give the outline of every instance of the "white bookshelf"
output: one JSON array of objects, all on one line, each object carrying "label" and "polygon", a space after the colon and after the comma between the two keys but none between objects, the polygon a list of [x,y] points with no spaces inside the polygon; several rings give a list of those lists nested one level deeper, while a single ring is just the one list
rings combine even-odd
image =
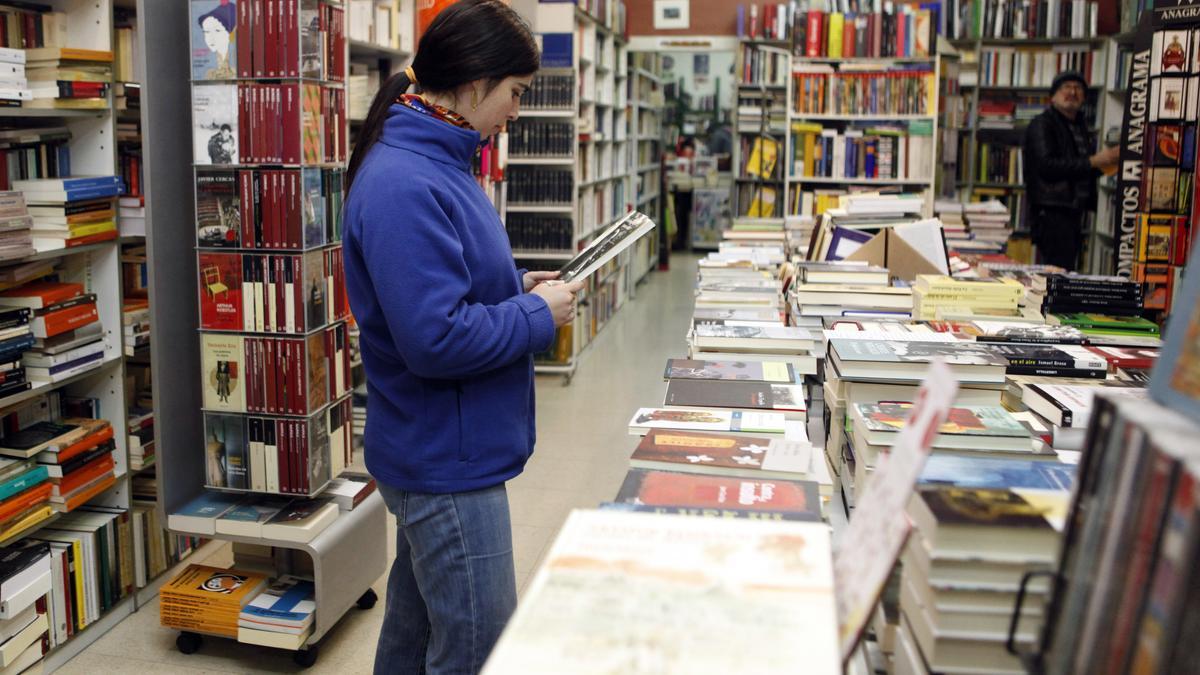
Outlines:
[{"label": "white bookshelf", "polygon": [[[556,268],[589,244],[592,239],[635,207],[638,176],[634,170],[635,155],[642,142],[635,123],[643,108],[632,101],[629,92],[632,78],[620,22],[624,9],[617,3],[606,4],[597,15],[571,4],[539,3],[533,16],[527,16],[534,29],[546,39],[570,34],[572,66],[542,68],[537,77],[570,77],[573,84],[570,105],[524,107],[519,117],[548,123],[571,121],[572,127],[571,155],[525,155],[509,150],[506,173],[507,192],[502,210],[506,224],[513,227],[514,216],[539,214],[558,217],[569,229],[570,248],[530,250],[514,239],[514,257],[520,267]],[[589,345],[628,298],[635,283],[644,276],[645,266],[632,264],[638,254],[626,252],[590,280],[579,296],[576,321],[560,330],[551,358],[541,357],[534,363],[537,373],[571,376]],[[523,203],[515,200],[514,173],[535,168],[570,171],[571,202],[556,203]]]}]

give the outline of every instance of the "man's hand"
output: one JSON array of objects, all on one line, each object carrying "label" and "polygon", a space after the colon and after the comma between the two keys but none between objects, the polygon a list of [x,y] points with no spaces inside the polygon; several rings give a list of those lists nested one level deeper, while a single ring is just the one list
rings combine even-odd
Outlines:
[{"label": "man's hand", "polygon": [[523,280],[524,292],[528,293],[541,282],[557,279],[559,275],[559,271],[534,271],[523,274]]},{"label": "man's hand", "polygon": [[1120,146],[1112,146],[1100,151],[1089,157],[1089,161],[1092,167],[1105,171],[1116,167],[1120,158]]}]

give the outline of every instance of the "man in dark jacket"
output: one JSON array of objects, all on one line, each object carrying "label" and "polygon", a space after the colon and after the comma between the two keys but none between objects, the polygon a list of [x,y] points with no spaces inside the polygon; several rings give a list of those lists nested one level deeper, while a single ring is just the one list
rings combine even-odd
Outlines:
[{"label": "man in dark jacket", "polygon": [[1079,72],[1067,71],[1056,76],[1051,87],[1051,106],[1029,123],[1024,140],[1024,173],[1026,178],[1032,241],[1039,249],[1043,263],[1075,270],[1081,247],[1086,214],[1096,207],[1096,180],[1104,171],[1116,167],[1120,148],[1114,147],[1094,153],[1095,141],[1081,112],[1086,97],[1087,83]]}]

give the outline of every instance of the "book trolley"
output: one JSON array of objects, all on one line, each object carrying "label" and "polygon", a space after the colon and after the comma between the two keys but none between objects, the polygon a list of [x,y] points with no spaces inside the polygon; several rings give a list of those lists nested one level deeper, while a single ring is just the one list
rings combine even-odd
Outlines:
[{"label": "book trolley", "polygon": [[[194,0],[188,3],[144,3],[142,20],[148,43],[154,35],[177,35],[182,24],[191,36],[190,54],[178,45],[147,44],[146,83],[159,93],[145,107],[147,209],[149,222],[195,225],[148,232],[155,337],[160,347],[153,352],[156,407],[171,424],[157,425],[160,505],[164,519],[206,491],[315,497],[345,468],[352,452],[350,412],[351,366],[341,250],[341,211],[344,167],[349,151],[345,88],[348,58],[344,4],[323,0],[295,0],[271,4],[279,13],[274,24],[263,19],[266,2]],[[386,571],[385,506],[376,493],[306,542],[217,534],[216,539],[271,548],[277,574],[292,573],[293,551],[310,558],[317,606],[312,633],[293,658],[302,667],[316,662],[319,641],[350,607],[372,608],[378,598],[370,586]],[[229,30],[228,40],[208,40],[203,18],[216,12]],[[203,633],[184,630],[177,638],[178,650],[189,654],[201,648]]]}]

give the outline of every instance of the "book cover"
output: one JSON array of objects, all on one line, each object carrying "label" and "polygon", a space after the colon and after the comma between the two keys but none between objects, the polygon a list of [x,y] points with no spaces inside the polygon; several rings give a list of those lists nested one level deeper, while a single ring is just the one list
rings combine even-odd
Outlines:
[{"label": "book cover", "polygon": [[326,304],[331,301],[325,271],[325,261],[321,251],[312,251],[303,256],[303,277],[304,281],[303,292],[305,323],[304,330],[310,331],[325,325],[329,311]]},{"label": "book cover", "polygon": [[196,173],[196,199],[197,245],[201,247],[222,248],[238,248],[241,244],[240,237],[242,229],[241,210],[237,172],[233,170],[208,170],[198,169]]},{"label": "book cover", "polygon": [[701,515],[707,514],[728,517],[764,517],[787,520],[820,521],[820,503],[816,484],[810,481],[758,480],[722,476],[636,469],[631,469],[614,500],[618,503],[660,508],[667,512]]},{"label": "book cover", "polygon": [[191,67],[193,80],[224,80],[237,78],[237,20],[238,16],[237,5],[250,0],[191,0]]},{"label": "book cover", "polygon": [[811,333],[802,327],[765,325],[759,326],[731,325],[699,325],[694,328],[696,338],[721,338],[755,340],[761,339],[809,341],[813,339]]},{"label": "book cover", "polygon": [[321,246],[325,244],[327,227],[326,218],[326,211],[327,207],[322,173],[321,169],[304,168],[300,170],[302,187],[301,200],[301,209],[303,229],[303,247],[307,249]]},{"label": "book cover", "polygon": [[205,413],[205,449],[206,485],[210,487],[225,488],[249,489],[248,461],[249,457],[245,432],[245,419],[237,415],[210,413]]},{"label": "book cover", "polygon": [[[217,520],[236,521],[243,524],[260,525],[266,522],[288,506],[290,500],[286,498],[267,497],[259,500],[248,500],[237,504],[220,515]],[[216,526],[218,532],[222,532],[222,525],[219,521]]]},{"label": "book cover", "polygon": [[927,488],[918,491],[918,495],[940,525],[1015,528],[1037,530],[1054,530],[1048,517],[1054,518],[1059,522],[1065,521],[1065,513],[1048,513],[1045,505],[1035,505],[1020,494],[1008,489],[947,488]]},{"label": "book cover", "polygon": [[771,438],[674,430],[651,429],[641,441],[630,458],[631,465],[642,468],[678,465],[674,470],[718,473],[728,471],[732,475],[739,472],[744,473],[785,472],[807,474],[810,469],[812,444],[797,443]]},{"label": "book cover", "polygon": [[628,424],[632,428],[650,428],[724,432],[733,431],[769,433],[785,433],[785,419],[783,413],[747,413],[740,411],[718,410],[686,410],[651,408],[639,408]]},{"label": "book cover", "polygon": [[928,458],[919,477],[919,486],[944,486],[962,488],[1001,489],[1026,489],[1070,491],[1076,477],[1076,466],[1056,461],[1031,461],[1016,459],[988,457],[968,457],[933,452]]},{"label": "book cover", "polygon": [[976,320],[971,323],[979,331],[975,338],[978,342],[1006,342],[1052,344],[1082,344],[1087,337],[1075,327],[1062,325],[1056,326],[1010,322]]},{"label": "book cover", "polygon": [[1060,368],[1102,370],[1108,369],[1106,361],[1082,346],[1074,345],[997,344],[992,344],[987,346],[1007,360],[1010,367],[1026,366],[1046,368]]},{"label": "book cover", "polygon": [[204,84],[192,86],[193,162],[199,164],[229,165],[239,163],[238,129],[237,84]]},{"label": "book cover", "polygon": [[214,333],[202,333],[201,338],[203,405],[207,410],[241,412],[246,411],[245,362],[245,345],[243,336]]},{"label": "book cover", "polygon": [[669,359],[664,374],[664,379],[719,380],[736,380],[762,382],[793,383],[797,380],[792,366],[784,362],[755,362],[724,360],[703,360]]},{"label": "book cover", "polygon": [[244,325],[243,308],[243,280],[242,257],[239,253],[200,251],[198,255],[198,273],[200,301],[200,316],[201,328],[213,330],[242,330]]},{"label": "book cover", "polygon": [[1005,358],[989,349],[992,345],[963,343],[913,342],[895,342],[833,338],[829,343],[836,351],[839,358],[846,361],[868,362],[915,363],[928,363],[938,357],[950,365],[962,365],[1006,367],[1009,363]]},{"label": "book cover", "polygon": [[[938,435],[991,436],[1029,438],[1031,433],[1006,410],[998,406],[962,406],[950,408],[945,421],[938,428]],[[903,428],[913,406],[909,403],[898,403],[883,402],[875,404],[858,403],[854,405],[867,430],[878,432],[898,432]]]},{"label": "book cover", "polygon": [[[818,523],[689,518],[670,515],[577,510],[570,514],[490,658],[485,671],[490,675],[537,672],[584,672],[595,669],[598,656],[613,664],[639,664],[651,653],[657,670],[677,673],[788,672],[802,664],[807,673],[841,673],[837,643],[829,528]],[[730,649],[728,641],[714,637],[754,634],[754,649]],[[687,617],[686,621],[663,621],[664,616]]]},{"label": "book cover", "polygon": [[313,581],[286,575],[274,581],[242,608],[239,619],[264,620],[276,625],[283,622],[300,627],[311,622],[316,609],[315,596],[315,587]]},{"label": "book cover", "polygon": [[173,515],[201,518],[217,518],[230,509],[241,503],[242,498],[234,495],[204,491],[196,498],[184,506]]},{"label": "book cover", "polygon": [[[1153,399],[1183,414],[1195,417],[1200,416],[1200,274],[1193,272],[1183,277],[1183,285],[1168,327],[1159,361],[1152,373],[1148,391]],[[1196,256],[1196,246],[1191,255]]]},{"label": "book cover", "polygon": [[720,381],[672,380],[668,383],[664,404],[670,406],[734,408],[749,408],[770,410],[806,411],[802,387],[795,385],[778,385],[766,383],[735,381]]}]

